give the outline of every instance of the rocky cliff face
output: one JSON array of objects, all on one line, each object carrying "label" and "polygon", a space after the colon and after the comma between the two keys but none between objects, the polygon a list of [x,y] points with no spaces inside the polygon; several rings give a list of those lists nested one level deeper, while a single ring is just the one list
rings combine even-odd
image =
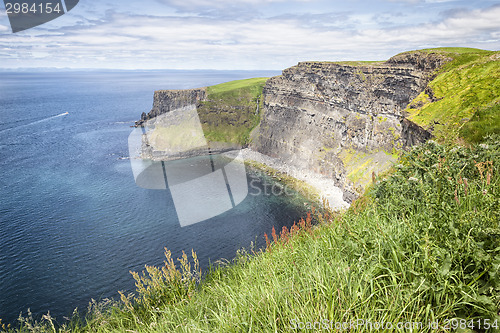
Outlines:
[{"label": "rocky cliff face", "polygon": [[405,119],[404,110],[410,101],[423,91],[431,78],[432,72],[449,60],[437,54],[419,53],[410,53],[393,57],[386,62],[374,65],[353,66],[333,63],[315,62],[304,62],[283,71],[282,75],[269,79],[264,89],[264,108],[259,127],[253,131],[251,148],[270,156],[278,158],[294,166],[314,171],[332,178],[345,192],[345,199],[351,201],[356,195],[356,189],[365,185],[371,178],[373,172],[377,173],[387,168],[395,158],[391,154],[394,149],[399,149],[419,143],[429,138],[430,134],[418,126]]},{"label": "rocky cliff face", "polygon": [[265,79],[250,79],[249,82],[233,81],[241,84],[237,87],[228,89],[224,86],[231,85],[231,82],[215,86],[194,89],[180,90],[163,90],[155,92],[152,110],[148,113],[143,113],[140,120],[136,122],[136,126],[143,126],[160,116],[181,108],[192,106],[196,107],[198,114],[206,138],[212,144],[219,145],[223,142],[238,145],[247,145],[249,132],[259,123],[260,99]]},{"label": "rocky cliff face", "polygon": [[141,120],[136,121],[136,126],[142,125],[147,121],[170,111],[192,105],[197,105],[201,101],[206,100],[206,88],[196,88],[198,89],[174,90],[163,90],[155,91],[152,110],[148,113],[143,112],[141,116]]},{"label": "rocky cliff face", "polygon": [[[372,176],[386,170],[396,159],[395,151],[420,143],[431,137],[430,133],[405,118],[404,110],[409,103],[425,89],[435,70],[451,59],[437,53],[411,52],[396,56],[385,62],[367,65],[317,62],[304,62],[283,71],[282,75],[268,79],[262,95],[263,103],[260,123],[251,134],[251,149],[279,159],[287,165],[322,174],[332,179],[344,192],[344,200],[350,202],[372,180]],[[159,91],[155,92],[153,108],[148,114],[143,113],[140,121],[136,122],[137,127],[149,123],[163,114],[190,105],[196,105],[202,125],[214,127],[244,125],[250,118],[242,115],[255,113],[255,105],[249,103],[243,109],[234,102],[209,100],[206,88],[195,89]],[[227,104],[227,118],[222,118],[220,103]],[[219,123],[224,119],[224,124]]]}]

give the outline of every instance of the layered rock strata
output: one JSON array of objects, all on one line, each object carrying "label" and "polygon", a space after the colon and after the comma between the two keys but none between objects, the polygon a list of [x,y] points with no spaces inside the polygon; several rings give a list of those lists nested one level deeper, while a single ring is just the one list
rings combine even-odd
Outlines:
[{"label": "layered rock strata", "polygon": [[304,62],[283,71],[282,75],[269,79],[264,89],[264,110],[259,127],[252,134],[251,148],[259,152],[285,161],[293,166],[313,171],[331,178],[344,190],[344,199],[351,202],[374,175],[388,168],[395,159],[393,152],[427,140],[431,134],[405,118],[405,108],[427,85],[436,69],[440,68],[448,59],[437,54],[412,53],[396,56],[383,63],[355,66],[336,63],[314,62]]},{"label": "layered rock strata", "polygon": [[[396,159],[396,152],[429,139],[432,134],[405,118],[405,108],[418,94],[424,90],[436,71],[450,59],[436,53],[412,52],[396,56],[385,62],[368,64],[355,64],[316,62],[302,62],[283,71],[282,75],[268,79],[262,95],[263,105],[260,124],[252,131],[250,149],[277,159],[293,167],[317,173],[330,179],[343,190],[345,200],[351,202],[375,176],[389,167]],[[137,126],[153,122],[161,115],[189,105],[200,105],[207,100],[206,88],[199,89],[156,91],[152,110],[147,114],[143,114]],[[151,153],[154,149],[146,145],[145,150]]]}]

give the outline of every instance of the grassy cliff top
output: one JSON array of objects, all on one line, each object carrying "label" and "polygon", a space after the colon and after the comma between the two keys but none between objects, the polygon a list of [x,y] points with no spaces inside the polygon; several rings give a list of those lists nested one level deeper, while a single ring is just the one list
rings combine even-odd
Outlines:
[{"label": "grassy cliff top", "polygon": [[268,78],[251,78],[249,79],[245,79],[232,81],[220,84],[207,87],[207,92],[209,95],[219,94],[223,94],[231,92],[242,89],[247,90],[258,90],[264,85]]},{"label": "grassy cliff top", "polygon": [[[473,55],[482,54],[486,55],[488,54],[495,53],[495,51],[490,51],[473,48],[457,47],[442,47],[440,48],[436,48],[422,49],[402,52],[394,56],[395,57],[401,56],[406,54],[421,53],[429,53],[427,54],[435,53],[444,55],[453,58],[455,58],[461,55]],[[356,61],[351,60],[349,61],[305,61],[301,63],[336,64],[340,65],[357,67],[364,66],[382,66],[386,64],[386,61],[382,60],[376,61]]]},{"label": "grassy cliff top", "polygon": [[404,52],[402,53],[413,53],[418,52],[433,53],[454,54],[458,55],[465,54],[474,54],[489,53],[493,51],[489,51],[475,48],[459,47],[442,47],[440,48],[436,48],[422,49]]},{"label": "grassy cliff top", "polygon": [[409,119],[427,129],[432,131],[438,141],[449,141],[464,140],[468,142],[480,142],[484,136],[491,133],[500,133],[500,52],[466,48],[441,48],[417,51],[421,52],[435,52],[444,53],[453,59],[435,73],[435,78],[431,81],[426,89],[409,104],[406,110],[409,115]]}]

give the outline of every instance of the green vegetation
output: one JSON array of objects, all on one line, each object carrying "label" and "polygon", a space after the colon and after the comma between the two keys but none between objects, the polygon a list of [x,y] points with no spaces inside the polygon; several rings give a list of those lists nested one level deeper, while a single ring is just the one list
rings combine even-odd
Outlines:
[{"label": "green vegetation", "polygon": [[493,105],[485,107],[476,111],[469,122],[465,123],[463,127],[460,130],[460,135],[463,137],[468,138],[468,141],[473,142],[479,142],[483,138],[485,134],[489,133],[493,133],[500,134],[500,104],[497,99]]},{"label": "green vegetation", "polygon": [[[120,301],[91,302],[85,319],[76,315],[68,322],[59,326],[48,314],[36,322],[30,315],[22,320],[17,330],[4,327],[0,331],[18,332],[303,332],[309,325],[330,325],[331,330],[371,332],[376,323],[402,324],[409,332],[500,332],[500,148],[499,121],[499,53],[473,49],[445,48],[418,51],[445,53],[454,59],[440,69],[426,91],[419,95],[407,108],[412,120],[425,127],[433,129],[439,143],[432,141],[401,154],[397,165],[376,180],[346,213],[334,213],[319,205],[290,229],[284,228],[266,236],[266,249],[240,250],[232,263],[213,267],[202,277],[195,253],[184,255],[176,263],[167,249],[164,267],[146,267],[144,272],[133,274],[137,288],[136,295],[123,295]],[[262,103],[261,96],[265,78],[232,82],[208,88],[209,101],[204,103],[203,125],[209,140],[247,143],[249,131],[258,124],[257,105]],[[382,151],[370,155],[347,150],[340,152],[351,181],[359,183],[375,176],[367,166],[374,160],[389,162],[398,158]],[[275,178],[294,185],[304,194],[312,191],[304,184],[267,168]],[[216,119],[223,119],[229,126],[219,126]],[[395,327],[378,331],[404,331]]]},{"label": "green vegetation", "polygon": [[462,139],[468,142],[477,142],[487,134],[500,132],[500,113],[498,109],[500,101],[500,52],[463,48],[441,48],[436,49],[421,50],[415,52],[426,52],[441,53],[453,59],[437,72],[435,77],[425,90],[408,106],[407,110],[410,114],[409,119],[428,129],[432,129],[437,141],[454,141]]},{"label": "green vegetation", "polygon": [[343,149],[338,156],[342,161],[346,170],[347,178],[352,183],[355,190],[361,194],[363,190],[362,189],[369,185],[373,180],[373,174],[379,174],[389,169],[393,163],[397,161],[399,157],[399,152],[395,151],[390,153],[382,150],[378,151],[373,151],[369,153],[353,150],[355,149]]},{"label": "green vegetation", "polygon": [[[381,65],[385,62],[383,61],[317,61],[317,63],[329,63],[341,65],[357,67],[368,66],[374,66]],[[313,61],[309,62],[312,63],[316,63]]]},{"label": "green vegetation", "polygon": [[440,52],[444,53],[463,54],[477,54],[490,52],[484,50],[475,48],[457,47],[442,47],[440,48],[420,49],[421,50],[413,51],[409,51],[412,52],[420,52],[433,53]]},{"label": "green vegetation", "polygon": [[[366,323],[409,323],[414,332],[445,331],[445,325],[463,327],[462,332],[481,331],[477,323],[500,326],[500,224],[500,136],[495,136],[473,147],[444,146],[431,141],[405,154],[389,176],[376,182],[345,214],[318,213],[316,209],[290,229],[285,228],[266,237],[268,247],[263,250],[240,251],[232,264],[213,268],[201,281],[195,253],[190,260],[184,255],[176,266],[167,250],[165,267],[146,267],[145,272],[132,274],[137,283],[137,295],[122,296],[121,302],[91,303],[92,311],[85,320],[74,319],[60,331],[86,332],[293,332],[295,327],[323,320],[322,324],[349,323],[363,319]],[[49,315],[40,322],[24,321],[20,332],[58,331]],[[371,332],[369,324],[356,327],[359,332]],[[428,323],[439,323],[440,329],[429,328]],[[500,332],[499,328],[491,328],[489,332]]]},{"label": "green vegetation", "polygon": [[221,94],[230,92],[233,93],[239,89],[248,89],[252,90],[255,95],[256,92],[258,96],[262,91],[262,88],[268,78],[251,78],[249,79],[237,80],[224,83],[208,87],[207,90],[209,96],[213,94]]},{"label": "green vegetation", "polygon": [[208,101],[202,103],[198,110],[199,115],[206,138],[210,141],[214,141],[236,143],[242,145],[248,144],[250,132],[259,124],[263,101],[261,97],[263,88],[268,78],[253,78],[251,79],[233,81],[213,86],[207,88],[207,97]]}]

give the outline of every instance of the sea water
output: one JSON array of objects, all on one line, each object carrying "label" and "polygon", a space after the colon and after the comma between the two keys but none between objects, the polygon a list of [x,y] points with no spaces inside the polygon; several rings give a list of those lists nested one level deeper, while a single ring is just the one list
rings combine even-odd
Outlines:
[{"label": "sea water", "polygon": [[165,246],[177,257],[192,249],[197,252],[203,269],[221,259],[232,260],[239,248],[261,247],[264,243],[263,233],[270,233],[273,226],[278,230],[285,225],[290,226],[304,214],[303,200],[270,189],[268,178],[248,170],[249,196],[235,208],[211,219],[185,227],[180,226],[169,190],[145,190],[135,184],[129,160],[127,140],[135,120],[150,110],[155,90],[194,88],[244,78],[277,75],[277,72],[215,71],[60,71],[56,72],[0,72],[0,319],[15,324],[21,311],[25,315],[29,307],[37,317],[47,312],[61,320],[62,316],[69,316],[76,307],[83,311],[91,299],[116,298],[119,290],[130,292],[134,290],[134,281],[128,271],[140,271],[146,265],[161,265]]}]

